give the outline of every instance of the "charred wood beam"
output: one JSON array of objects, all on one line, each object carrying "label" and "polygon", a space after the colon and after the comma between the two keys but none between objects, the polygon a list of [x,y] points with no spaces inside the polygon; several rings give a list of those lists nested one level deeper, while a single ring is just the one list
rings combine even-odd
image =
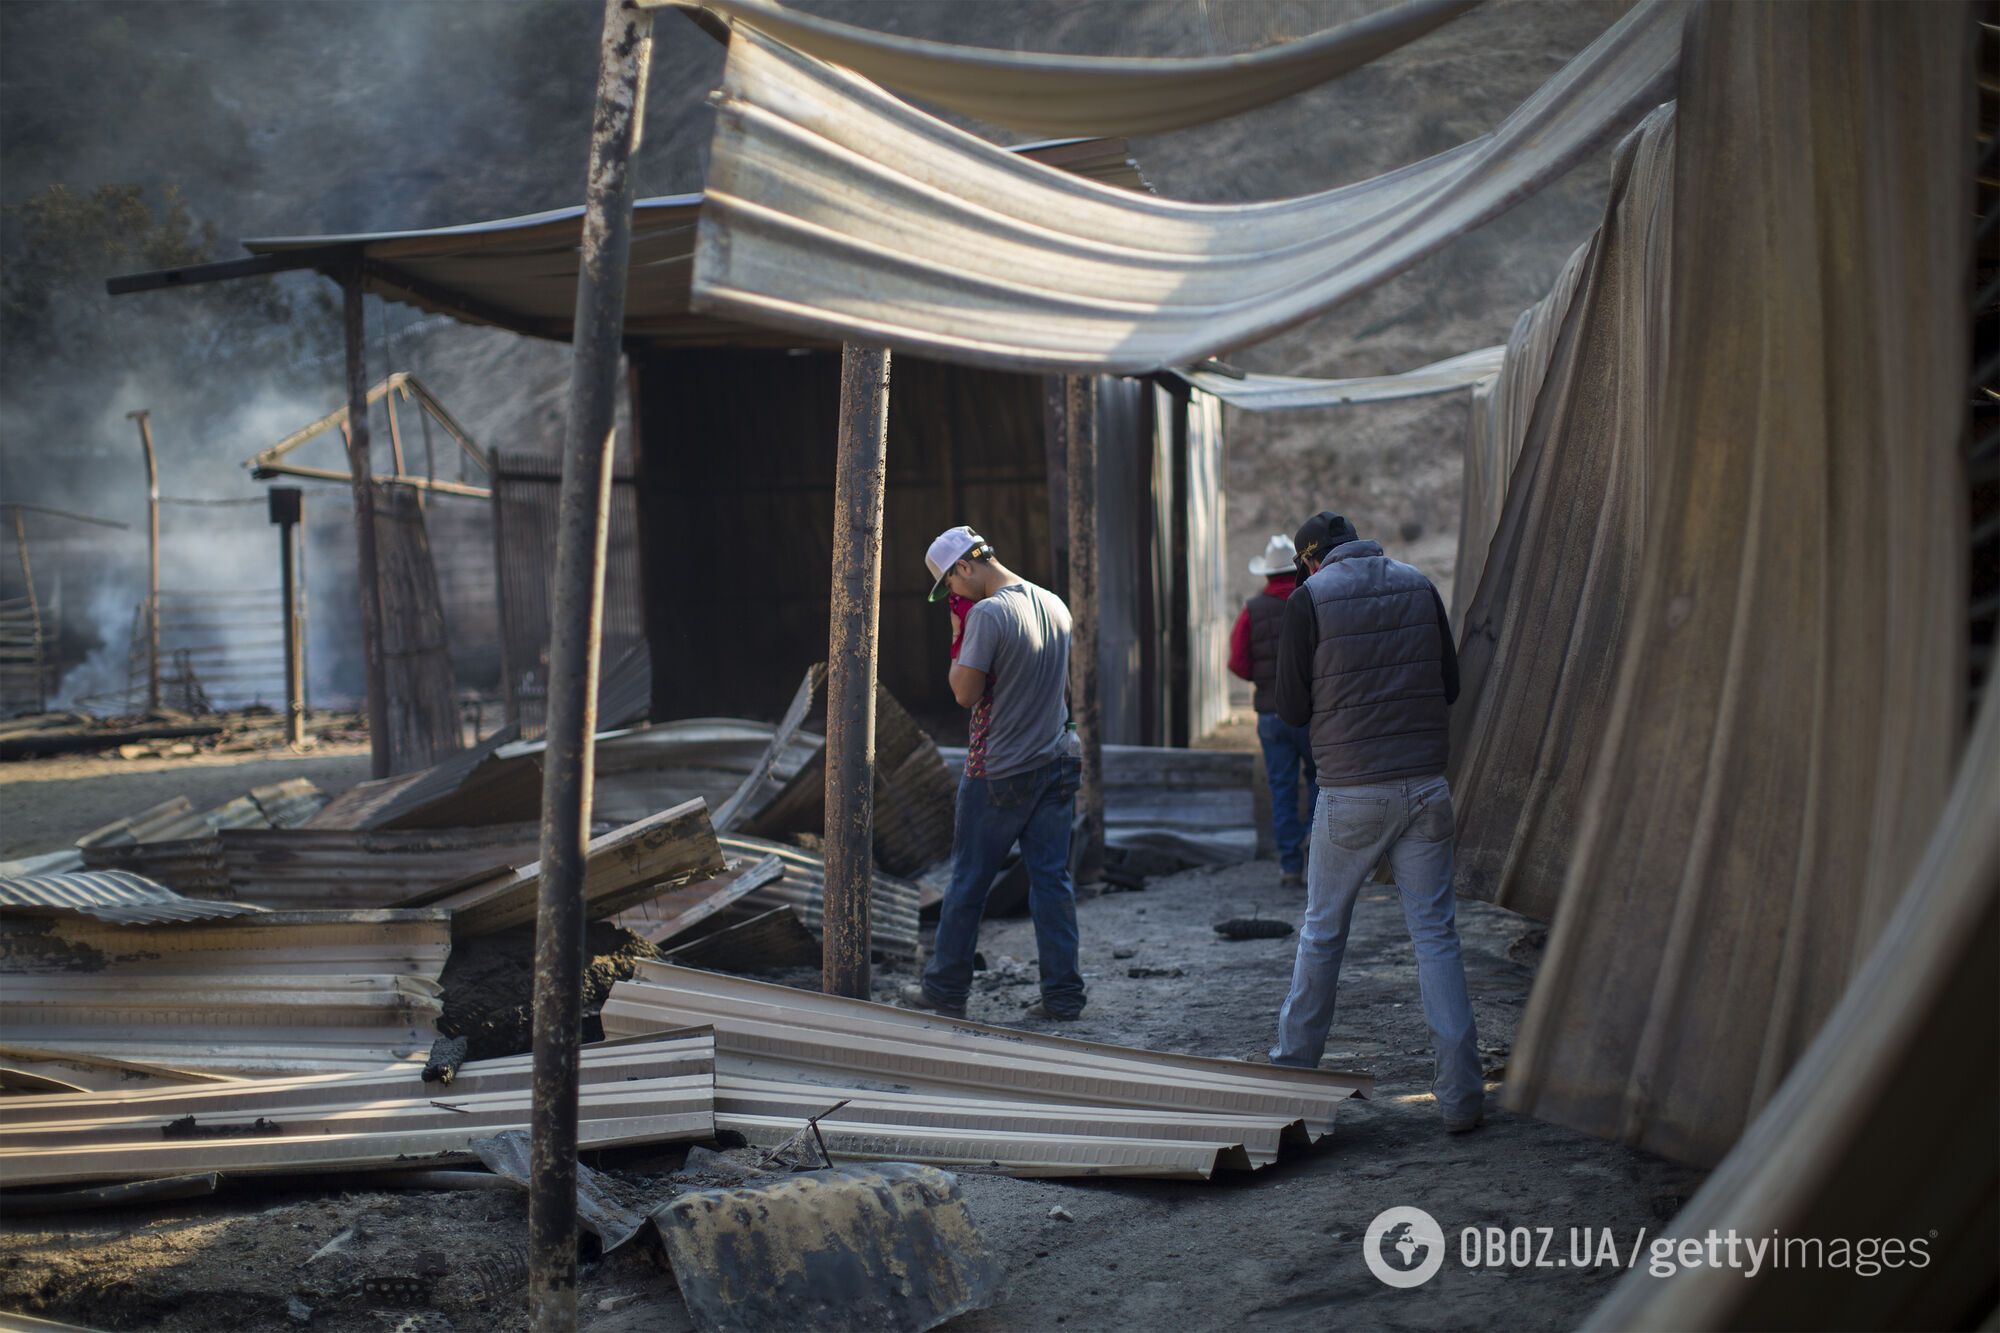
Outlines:
[{"label": "charred wood beam", "polygon": [[357,579],[366,679],[366,707],[371,755],[371,776],[378,780],[392,775],[386,664],[382,648],[383,632],[368,412],[368,389],[364,351],[362,275],[357,267],[350,267],[343,281],[343,312],[346,382],[349,399],[347,439],[357,538]]},{"label": "charred wood beam", "polygon": [[870,995],[870,887],[872,878],[878,640],[890,361],[889,351],[851,346],[843,347],[836,468],[825,757],[823,991],[863,1000]]},{"label": "charred wood beam", "polygon": [[574,319],[574,353],[559,495],[552,610],[534,983],[528,1315],[534,1333],[574,1329],[577,1309],[577,1161],[584,910],[616,399],[631,239],[634,190],[630,166],[641,136],[652,35],[652,16],[627,0],[605,0]]},{"label": "charred wood beam", "polygon": [[[491,499],[490,488],[445,481],[434,481],[423,477],[392,474],[374,474],[373,481],[377,486],[400,485],[416,489],[477,499]],[[346,483],[352,483],[353,474],[332,470],[285,463],[272,463],[256,467],[250,475],[256,480],[269,480],[279,477],[290,477]]]}]

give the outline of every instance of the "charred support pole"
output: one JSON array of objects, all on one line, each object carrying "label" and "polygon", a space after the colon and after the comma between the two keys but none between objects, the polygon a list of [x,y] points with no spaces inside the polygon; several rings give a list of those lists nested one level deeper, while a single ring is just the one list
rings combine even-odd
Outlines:
[{"label": "charred support pole", "polygon": [[23,511],[19,506],[13,506],[12,515],[18,557],[31,619],[34,639],[34,665],[36,713],[46,712],[47,701],[46,645],[25,531]]},{"label": "charred support pole", "polygon": [[1104,812],[1102,782],[1102,742],[1099,673],[1097,462],[1094,376],[1072,376],[1067,381],[1065,413],[1068,447],[1069,604],[1073,625],[1070,677],[1072,715],[1081,738],[1082,766],[1078,805],[1083,843],[1080,857],[1073,851],[1081,882],[1094,881],[1101,872],[1104,852]]},{"label": "charred support pole", "polygon": [[573,1329],[576,1321],[578,1072],[584,933],[583,887],[593,779],[594,739],[615,408],[634,200],[629,162],[640,141],[652,34],[651,14],[628,0],[606,0],[582,233],[569,411],[564,445],[553,586],[533,1009],[533,1097],[531,1127],[529,1323],[536,1333]]},{"label": "charred support pole", "polygon": [[371,774],[377,780],[391,775],[392,759],[375,519],[375,503],[364,347],[364,313],[362,271],[358,262],[343,274],[345,363],[348,394],[347,446],[357,533],[357,577],[366,679],[366,708],[371,751]]},{"label": "charred support pole", "polygon": [[267,492],[270,520],[280,529],[282,612],[283,616],[286,688],[286,729],[288,743],[295,751],[304,747],[302,632],[295,573],[296,530],[303,516],[302,489],[294,487],[272,487]]},{"label": "charred support pole", "polygon": [[846,345],[842,357],[828,667],[824,845],[823,992],[865,1000],[870,994],[870,909],[878,635],[890,366],[890,352]]},{"label": "charred support pole", "polygon": [[148,485],[149,555],[149,593],[147,601],[148,651],[148,711],[157,712],[160,707],[160,556],[159,489],[156,460],[151,431],[149,409],[127,413],[127,419],[137,421],[147,472]]}]

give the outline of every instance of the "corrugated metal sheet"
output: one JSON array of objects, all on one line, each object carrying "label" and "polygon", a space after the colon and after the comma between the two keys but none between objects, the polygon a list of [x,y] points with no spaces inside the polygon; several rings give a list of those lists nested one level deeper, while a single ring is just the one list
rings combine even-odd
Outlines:
[{"label": "corrugated metal sheet", "polygon": [[1535,383],[1532,410],[1517,414],[1526,431],[1476,585],[1464,612],[1459,657],[1461,693],[1451,711],[1449,782],[1457,821],[1456,878],[1458,891],[1546,921],[1554,916],[1591,766],[1574,758],[1580,742],[1601,735],[1610,711],[1620,637],[1648,535],[1647,497],[1666,362],[1665,336],[1674,162],[1674,109],[1660,107],[1618,148],[1604,222],[1589,244],[1574,291],[1559,285],[1560,308],[1545,373],[1534,369],[1544,305],[1529,313],[1533,334],[1519,350],[1531,367],[1509,375],[1510,384]]},{"label": "corrugated metal sheet", "polygon": [[[476,1159],[471,1142],[527,1126],[532,1099],[532,1057],[518,1056],[465,1064],[449,1087],[428,1086],[412,1068],[111,1095],[75,1094],[8,1099],[0,1129],[0,1174],[10,1186],[137,1179],[208,1170],[237,1174],[270,1174],[396,1167]],[[580,1058],[579,1145],[592,1150],[639,1143],[713,1139],[713,1036],[699,1031],[638,1043],[585,1047]]]},{"label": "corrugated metal sheet", "polygon": [[538,761],[510,753],[519,736],[519,728],[509,723],[478,745],[415,773],[356,785],[328,804],[304,825],[313,828],[368,830],[449,828],[484,823],[527,821],[538,818],[541,778]]},{"label": "corrugated metal sheet", "polygon": [[[587,849],[583,891],[586,914],[592,919],[607,917],[660,894],[666,887],[708,880],[725,871],[725,862],[702,802],[691,801],[591,839]],[[405,906],[435,906],[451,912],[454,932],[461,935],[485,934],[533,922],[540,882],[539,862],[531,862],[492,877],[472,877],[414,895]]]},{"label": "corrugated metal sheet", "polygon": [[[254,254],[354,244],[366,255],[363,281],[369,293],[471,323],[495,325],[538,336],[568,339],[575,308],[582,207],[572,207],[519,217],[418,231],[254,239],[242,242]],[[812,340],[764,327],[690,313],[689,301],[696,221],[704,196],[688,194],[636,201],[633,211],[630,273],[625,305],[624,336],[666,345],[792,348]],[[1081,178],[1130,189],[1145,189],[1122,140],[1069,140],[1027,145],[1008,151]]]},{"label": "corrugated metal sheet", "polygon": [[1514,1108],[1699,1164],[1718,1162],[1808,1048],[1890,920],[1945,804],[1963,732],[1967,617],[1966,367],[1970,362],[1966,269],[1974,215],[1965,164],[1975,132],[1971,18],[1964,6],[1711,6],[1696,11],[1678,116],[1666,364],[1654,465],[1645,476],[1648,535],[1622,632],[1611,708],[1585,755],[1590,773],[1550,939],[1516,1038],[1503,1096]]},{"label": "corrugated metal sheet", "polygon": [[504,871],[536,857],[539,831],[533,823],[467,828],[368,833],[319,828],[226,830],[219,837],[229,892],[235,897],[273,907],[303,908],[314,907],[365,908],[404,905],[439,886]]},{"label": "corrugated metal sheet", "polygon": [[1869,1277],[1816,1262],[1768,1267],[1756,1282],[1731,1266],[1683,1265],[1665,1279],[1638,1270],[1626,1275],[1582,1325],[1589,1330],[1767,1329],[1776,1327],[1967,1328],[1991,1322],[2000,1228],[1995,1201],[2000,1149],[1991,1112],[2000,1099],[2000,1008],[1994,1001],[1994,961],[2000,950],[2000,692],[1988,691],[1960,763],[1955,787],[1901,904],[1820,1033],[1742,1139],[1668,1225],[1661,1240],[1727,1235],[1802,1238],[1931,1237],[1924,1264],[1887,1265]]},{"label": "corrugated metal sheet", "polygon": [[[749,894],[717,918],[728,924],[740,924],[755,915],[780,907],[790,907],[816,936],[821,932],[825,864],[818,854],[777,841],[726,834],[717,840],[730,864],[723,877],[741,874],[767,858],[776,858],[784,869],[782,878]],[[919,891],[917,885],[877,870],[873,875],[871,891],[871,951],[879,956],[914,960],[920,952]],[[709,883],[695,888],[673,891],[629,909],[617,922],[645,936],[707,896]]]},{"label": "corrugated metal sheet", "polygon": [[1322,379],[1250,373],[1239,377],[1206,370],[1181,371],[1179,376],[1190,384],[1212,394],[1231,407],[1253,411],[1281,411],[1331,408],[1358,403],[1389,401],[1456,392],[1500,371],[1505,345],[1481,349],[1400,373],[1341,379]]},{"label": "corrugated metal sheet", "polygon": [[1188,364],[1261,339],[1374,287],[1556,180],[1673,93],[1685,7],[1673,0],[1643,0],[1487,136],[1385,175],[1303,198],[1226,206],[1169,202],[1096,186],[1020,160],[899,100],[866,80],[739,28],[730,42],[698,231],[693,297],[697,310],[812,336],[882,344],[944,360],[1024,372],[1137,374]]},{"label": "corrugated metal sheet", "polygon": [[773,908],[665,951],[661,957],[676,964],[744,974],[820,965],[822,958],[821,941],[805,926],[796,907]]},{"label": "corrugated metal sheet", "polygon": [[[699,798],[706,801],[711,812],[719,812],[751,773],[772,741],[774,729],[770,724],[737,718],[697,718],[675,720],[600,739],[596,753],[594,810],[599,817],[629,822],[664,807]],[[824,743],[817,733],[798,732],[774,760],[773,772],[779,782],[790,780]]]},{"label": "corrugated metal sheet", "polygon": [[230,886],[220,834],[231,829],[290,828],[305,823],[327,803],[326,795],[307,779],[296,779],[255,789],[210,810],[197,812],[187,796],[174,797],[134,816],[114,822],[83,836],[76,842],[86,868],[97,870],[125,870],[182,891],[228,898]]},{"label": "corrugated metal sheet", "polygon": [[1479,381],[1473,388],[1462,475],[1461,522],[1455,564],[1452,619],[1462,638],[1465,612],[1480,582],[1491,539],[1499,524],[1510,479],[1532,419],[1535,405],[1556,348],[1556,342],[1592,246],[1588,241],[1572,252],[1548,294],[1518,316],[1505,347],[1501,369],[1491,381]]},{"label": "corrugated metal sheet", "polygon": [[[1073,55],[966,47],[861,28],[764,0],[704,0],[703,8],[914,97],[979,120],[1030,132],[1113,135],[1150,134],[1200,124],[1263,106],[1334,79],[1407,44],[1472,8],[1479,0],[1414,0],[1299,39],[1253,51],[1204,57],[1148,58]],[[643,0],[648,4],[668,4],[676,0]]]},{"label": "corrugated metal sheet", "polygon": [[426,1054],[441,1010],[438,981],[450,944],[449,914],[437,910],[253,913],[222,921],[144,925],[110,924],[83,917],[0,917],[0,1026],[10,1050],[48,1056],[98,1056],[204,1071],[246,1074],[374,1068]]},{"label": "corrugated metal sheet", "polygon": [[1372,1079],[1150,1052],[995,1027],[655,963],[642,963],[636,979],[615,985],[603,1013],[607,1034],[638,1033],[697,1022],[713,1026],[717,1037],[719,1122],[761,1142],[782,1139],[807,1116],[854,1099],[821,1126],[838,1125],[840,1151],[860,1156],[998,1165],[1019,1175],[1128,1174],[1205,1177],[1218,1167],[1268,1163],[1287,1140],[1306,1143],[1331,1132],[1337,1103],[1370,1090]]},{"label": "corrugated metal sheet", "polygon": [[81,871],[70,873],[0,879],[0,909],[80,912],[108,922],[138,924],[229,917],[262,910],[247,904],[188,899],[153,881],[125,871]]}]

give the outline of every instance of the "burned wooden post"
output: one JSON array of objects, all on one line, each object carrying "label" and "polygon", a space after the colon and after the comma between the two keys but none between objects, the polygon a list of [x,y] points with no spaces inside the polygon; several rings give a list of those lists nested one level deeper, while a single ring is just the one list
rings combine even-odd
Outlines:
[{"label": "burned wooden post", "polygon": [[302,632],[295,575],[296,530],[302,519],[302,489],[294,487],[273,487],[267,492],[270,521],[280,529],[281,559],[280,563],[286,687],[286,729],[288,742],[295,750],[303,747],[304,738]]},{"label": "burned wooden post", "polygon": [[150,410],[142,409],[126,414],[127,419],[137,421],[146,465],[148,482],[149,558],[149,592],[147,601],[148,663],[148,690],[147,705],[149,712],[157,712],[160,706],[160,556],[159,489],[156,459],[150,427]]},{"label": "burned wooden post", "polygon": [[870,897],[873,868],[873,813],[877,661],[890,359],[889,351],[849,346],[843,347],[837,457],[828,671],[824,833],[823,990],[829,994],[866,999],[870,993]]},{"label": "burned wooden post", "polygon": [[372,777],[379,779],[390,776],[392,763],[379,576],[364,340],[362,270],[355,263],[342,276],[348,416],[345,433],[355,511],[357,546],[357,574],[366,679],[366,710],[370,740]]},{"label": "burned wooden post", "polygon": [[43,626],[26,537],[22,507],[12,506],[13,525],[16,538],[18,559],[23,579],[32,635],[32,663],[37,714],[47,710],[47,670]]},{"label": "burned wooden post", "polygon": [[560,490],[551,625],[534,983],[528,1322],[537,1333],[574,1328],[576,1318],[578,1073],[584,921],[583,891],[592,796],[595,721],[614,422],[630,243],[633,193],[629,162],[640,140],[652,33],[651,15],[628,0],[606,0],[588,175],[573,336],[574,353]]},{"label": "burned wooden post", "polygon": [[1066,405],[1069,550],[1068,581],[1073,630],[1070,670],[1071,709],[1082,745],[1082,771],[1078,802],[1084,845],[1078,862],[1080,879],[1088,881],[1097,877],[1103,863],[1104,812],[1102,782],[1102,741],[1099,672],[1097,473],[1095,379],[1076,375],[1067,380]]}]

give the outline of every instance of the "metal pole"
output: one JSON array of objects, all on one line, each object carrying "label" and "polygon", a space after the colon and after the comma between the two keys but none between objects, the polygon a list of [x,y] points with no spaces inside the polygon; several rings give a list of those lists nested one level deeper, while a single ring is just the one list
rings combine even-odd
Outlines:
[{"label": "metal pole", "polygon": [[650,14],[628,0],[606,0],[582,233],[570,397],[559,498],[547,702],[534,984],[528,1323],[538,1333],[574,1329],[576,1318],[576,1164],[584,918],[582,894],[592,796],[595,721],[615,410],[630,242],[633,189],[628,166],[641,134],[652,28]]},{"label": "metal pole", "polygon": [[159,490],[156,461],[151,431],[149,409],[126,413],[127,420],[137,420],[147,470],[149,519],[149,595],[146,603],[148,628],[148,711],[157,712],[160,707],[160,557]]},{"label": "metal pole", "polygon": [[366,711],[371,747],[371,773],[376,780],[392,775],[386,664],[383,656],[378,561],[364,341],[362,273],[358,263],[343,274],[345,353],[349,411],[346,435],[355,513],[357,545],[357,577],[366,678]]},{"label": "metal pole", "polygon": [[301,709],[302,717],[309,717],[312,711],[310,705],[310,605],[307,551],[307,525],[302,521],[294,527],[294,554],[296,575]]},{"label": "metal pole", "polygon": [[1081,739],[1082,767],[1078,806],[1085,841],[1079,864],[1081,881],[1095,880],[1103,865],[1102,733],[1099,682],[1097,463],[1094,377],[1076,376],[1067,381],[1065,414],[1068,436],[1069,604],[1073,625],[1070,677],[1071,709]]},{"label": "metal pole", "polygon": [[33,666],[38,713],[46,711],[46,669],[43,630],[26,537],[22,507],[14,506],[12,512],[19,562],[24,582],[34,635],[34,661]]},{"label": "metal pole", "polygon": [[870,993],[870,908],[877,660],[890,358],[889,351],[844,346],[837,452],[825,749],[823,955],[823,990],[829,994],[866,999]]},{"label": "metal pole", "polygon": [[271,518],[280,527],[282,608],[284,635],[287,741],[294,750],[302,749],[304,741],[302,639],[295,575],[296,530],[302,516],[303,494],[301,488],[275,487],[268,492]]}]

